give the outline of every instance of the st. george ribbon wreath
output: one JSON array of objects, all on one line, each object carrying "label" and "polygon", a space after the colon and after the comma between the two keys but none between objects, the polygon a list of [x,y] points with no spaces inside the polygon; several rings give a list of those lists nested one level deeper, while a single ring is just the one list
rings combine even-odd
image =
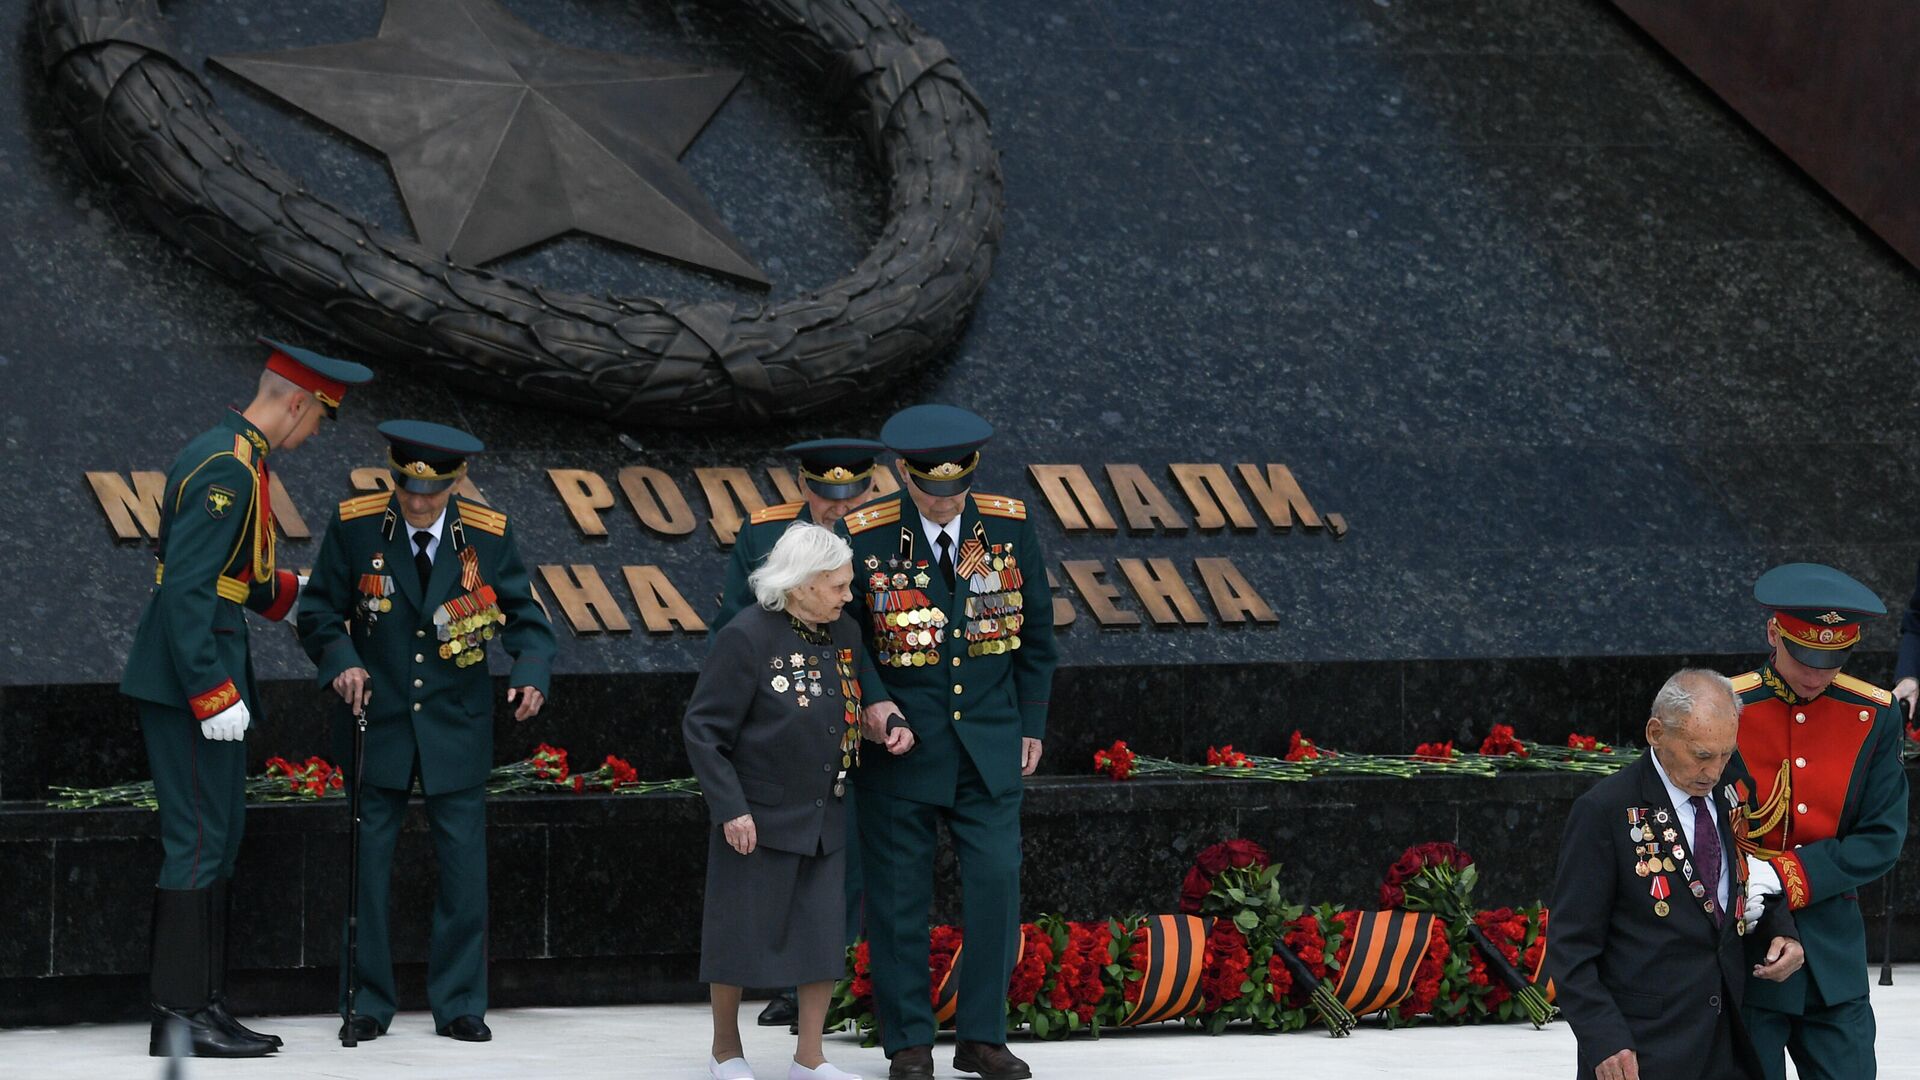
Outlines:
[{"label": "st. george ribbon wreath", "polygon": [[207,87],[180,57],[154,0],[35,0],[43,57],[57,105],[92,162],[126,188],[151,225],[189,254],[243,284],[274,309],[319,333],[393,361],[424,363],[487,395],[632,423],[696,426],[797,418],[900,376],[956,339],[989,277],[1002,229],[1003,181],[983,106],[941,43],[922,32],[892,0],[740,0],[759,18],[775,51],[850,112],[889,184],[888,219],[873,249],[847,276],[779,303],[600,297],[561,291],[464,266],[355,218],[315,196],[231,128]]}]

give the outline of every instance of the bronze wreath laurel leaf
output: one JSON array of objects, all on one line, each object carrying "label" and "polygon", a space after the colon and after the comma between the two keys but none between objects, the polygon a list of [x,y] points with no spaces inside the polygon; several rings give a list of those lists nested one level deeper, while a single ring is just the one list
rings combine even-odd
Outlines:
[{"label": "bronze wreath laurel leaf", "polygon": [[179,56],[154,0],[35,0],[42,55],[56,105],[92,164],[125,188],[154,228],[194,258],[245,286],[276,311],[319,334],[394,363],[430,365],[462,385],[495,397],[634,424],[683,427],[793,420],[896,379],[957,340],[990,275],[1002,228],[1003,181],[985,109],[940,41],[924,34],[892,0],[744,0],[778,55],[845,109],[864,136],[889,188],[887,222],[866,258],[840,279],[776,303],[599,297],[557,290],[463,266],[358,220],[312,194],[229,126],[206,85]]}]

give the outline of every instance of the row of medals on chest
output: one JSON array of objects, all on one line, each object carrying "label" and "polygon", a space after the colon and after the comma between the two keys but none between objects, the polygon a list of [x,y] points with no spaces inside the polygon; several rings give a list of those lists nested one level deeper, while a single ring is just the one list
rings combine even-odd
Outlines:
[{"label": "row of medals on chest", "polygon": [[[452,599],[437,609],[433,617],[436,637],[441,643],[437,651],[441,659],[453,659],[458,667],[470,666],[484,659],[484,644],[495,636],[497,627],[506,621],[491,588],[482,584],[478,589]],[[382,614],[390,613],[393,605],[391,597],[396,591],[394,576],[384,573],[386,562],[383,552],[375,552],[370,559],[371,572],[360,577],[356,618],[371,630]],[[474,560],[466,553],[471,549],[462,549],[463,571]]]},{"label": "row of medals on chest", "polygon": [[[871,573],[867,581],[876,628],[882,631],[876,641],[882,666],[919,667],[939,662],[937,646],[945,641],[948,616],[922,592],[932,581],[926,559],[911,563],[897,556],[889,558],[884,572],[877,556],[869,556],[865,564]],[[987,584],[987,575],[975,574],[968,579],[969,588],[978,594],[964,598],[969,619],[965,631],[969,656],[999,655],[1019,648],[1023,598],[1019,591],[1005,592]],[[995,557],[991,564],[995,577],[1012,562]],[[907,569],[916,571],[910,578]]]},{"label": "row of medals on chest", "polygon": [[[1704,884],[1694,876],[1691,865],[1685,861],[1684,848],[1679,845],[1679,833],[1666,810],[1653,811],[1650,818],[1643,809],[1630,814],[1629,838],[1635,843],[1635,874],[1643,878],[1654,877],[1649,891],[1655,900],[1654,909],[1656,915],[1664,918],[1671,912],[1665,874],[1683,871],[1689,880],[1688,887],[1695,899],[1702,901],[1710,913],[1715,906],[1713,900],[1706,897]],[[1744,922],[1736,925],[1736,930],[1745,933]],[[1665,852],[1661,849],[1662,842],[1670,846]]]}]

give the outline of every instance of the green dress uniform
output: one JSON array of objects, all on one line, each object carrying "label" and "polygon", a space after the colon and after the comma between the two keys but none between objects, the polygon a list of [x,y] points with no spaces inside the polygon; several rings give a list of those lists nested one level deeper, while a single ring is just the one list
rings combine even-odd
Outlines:
[{"label": "green dress uniform", "polygon": [[[437,1030],[445,1035],[456,1020],[483,1017],[487,1007],[485,783],[493,765],[493,692],[485,660],[488,642],[499,636],[514,661],[506,684],[547,692],[555,636],[533,593],[505,513],[456,498],[448,503],[429,572],[422,581],[409,528],[393,495],[378,493],[341,502],[326,531],[299,618],[302,644],[316,663],[321,687],[352,668],[365,668],[372,689],[364,745],[360,866],[357,1012],[385,1030],[398,1006],[389,945],[388,908],[392,856],[415,778],[423,789],[439,874],[429,950],[428,994]],[[465,467],[440,458],[428,466],[402,452],[407,447],[451,445],[463,455],[479,448],[469,435],[436,425],[389,423],[380,428],[394,442],[396,482],[452,485]],[[335,722],[336,744],[349,747],[355,721],[343,702]],[[342,1008],[346,1003],[343,947]]]},{"label": "green dress uniform", "polygon": [[[875,1007],[886,1054],[934,1043],[936,1025],[930,997],[928,916],[933,904],[932,875],[940,822],[945,820],[956,849],[964,898],[965,957],[957,990],[956,1030],[961,1041],[1005,1044],[1007,987],[1018,944],[1022,738],[1043,739],[1056,654],[1044,558],[1022,501],[999,496],[967,494],[958,521],[959,546],[947,552],[956,582],[950,586],[915,505],[904,493],[867,504],[844,519],[854,550],[853,615],[864,631],[879,686],[864,692],[868,702],[892,700],[915,732],[916,745],[906,756],[868,752],[855,772]],[[961,410],[924,405],[903,411],[883,428],[882,440],[903,455],[918,487],[966,490],[986,423]],[[970,457],[962,464],[918,444],[940,438],[952,427],[966,437],[947,443]]]},{"label": "green dress uniform", "polygon": [[[1817,698],[1801,699],[1771,663],[1733,680],[1742,700],[1739,749],[1754,778],[1743,851],[1772,867],[1798,927],[1806,964],[1783,983],[1749,978],[1742,1012],[1768,1080],[1782,1080],[1787,1053],[1806,1080],[1868,1080],[1875,1075],[1875,1022],[1869,999],[1866,940],[1858,890],[1889,872],[1901,854],[1907,826],[1908,781],[1900,759],[1904,732],[1901,714],[1888,691],[1842,673]],[[1859,639],[1862,620],[1885,613],[1885,606],[1865,586],[1836,570],[1815,564],[1790,564],[1768,572],[1756,585],[1756,598],[1769,608],[1781,648],[1802,665],[1825,670],[1840,667]]]},{"label": "green dress uniform", "polygon": [[[154,785],[163,851],[152,926],[153,1053],[161,1053],[166,1024],[186,1023],[195,1056],[250,1056],[271,1051],[280,1041],[239,1026],[224,1006],[229,890],[244,829],[246,750],[243,738],[206,738],[200,725],[240,706],[259,716],[244,609],[277,621],[284,619],[299,597],[297,575],[276,566],[267,437],[239,411],[229,411],[219,424],[191,440],[170,465],[162,499],[154,584],[139,620],[119,690],[136,701]],[[265,340],[273,350],[266,367],[308,392],[332,415],[348,387],[372,378],[367,368]]]}]

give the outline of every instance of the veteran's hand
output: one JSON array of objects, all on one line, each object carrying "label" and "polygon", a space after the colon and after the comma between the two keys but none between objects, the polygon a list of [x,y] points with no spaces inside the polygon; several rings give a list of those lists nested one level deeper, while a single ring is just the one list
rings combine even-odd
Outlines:
[{"label": "veteran's hand", "polygon": [[912,749],[916,742],[916,737],[912,729],[901,723],[888,732],[884,741],[885,746],[889,753],[895,756],[904,755]]},{"label": "veteran's hand", "polygon": [[1915,711],[1916,700],[1920,698],[1920,679],[1910,676],[1898,681],[1892,691],[1893,696],[1904,704],[1906,715],[1909,720],[1913,719]]},{"label": "veteran's hand", "polygon": [[1804,950],[1797,940],[1781,936],[1773,938],[1764,962],[1755,965],[1752,972],[1755,977],[1777,982],[1783,982],[1804,964]]},{"label": "veteran's hand", "polygon": [[512,705],[518,698],[519,704],[513,716],[516,721],[523,721],[536,715],[544,705],[544,696],[536,687],[528,686],[508,689],[506,696],[507,702]]},{"label": "veteran's hand", "polygon": [[1605,1059],[1596,1066],[1595,1072],[1596,1080],[1639,1080],[1636,1053],[1630,1049],[1624,1049]]},{"label": "veteran's hand", "polygon": [[747,813],[729,821],[722,826],[724,836],[729,845],[739,853],[744,855],[751,854],[757,846],[757,836],[755,824],[751,815]]},{"label": "veteran's hand", "polygon": [[357,715],[363,712],[371,697],[370,677],[368,671],[361,667],[354,667],[340,673],[332,682],[332,688],[353,711]]},{"label": "veteran's hand", "polygon": [[866,706],[863,712],[862,727],[864,736],[873,742],[887,743],[889,735],[889,719],[898,718],[904,724],[904,715],[896,704],[890,701],[883,701]]},{"label": "veteran's hand", "polygon": [[1022,776],[1030,776],[1035,772],[1041,759],[1043,750],[1043,742],[1039,739],[1023,737],[1022,742],[1021,772]]}]

